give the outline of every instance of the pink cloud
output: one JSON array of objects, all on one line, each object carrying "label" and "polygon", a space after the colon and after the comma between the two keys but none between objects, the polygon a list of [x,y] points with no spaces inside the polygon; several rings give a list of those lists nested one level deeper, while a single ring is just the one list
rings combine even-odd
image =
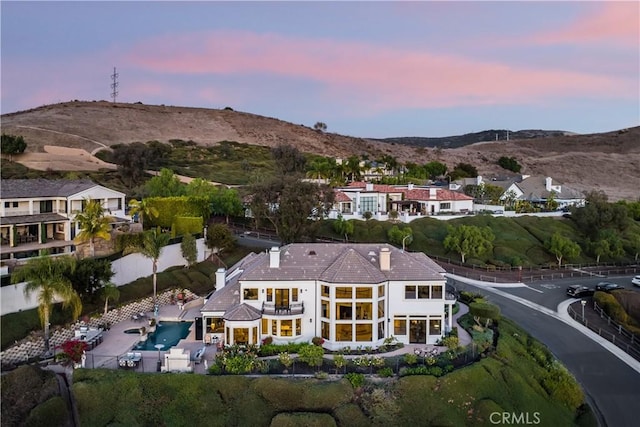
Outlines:
[{"label": "pink cloud", "polygon": [[363,103],[367,108],[380,109],[402,107],[439,107],[501,103],[521,103],[566,96],[628,97],[638,83],[582,71],[514,66],[503,63],[476,60],[454,55],[433,54],[429,52],[395,49],[362,43],[332,40],[290,39],[280,35],[227,31],[182,35],[152,39],[133,47],[127,58],[132,66],[160,73],[193,74],[219,74],[256,77],[262,74],[310,80],[322,84],[326,97],[348,104]]},{"label": "pink cloud", "polygon": [[640,44],[640,3],[636,1],[628,2],[618,1],[596,3],[598,7],[590,8],[588,12],[566,28],[539,34],[533,37],[534,41],[544,44],[554,44],[563,43],[574,44],[610,42],[638,48]]}]

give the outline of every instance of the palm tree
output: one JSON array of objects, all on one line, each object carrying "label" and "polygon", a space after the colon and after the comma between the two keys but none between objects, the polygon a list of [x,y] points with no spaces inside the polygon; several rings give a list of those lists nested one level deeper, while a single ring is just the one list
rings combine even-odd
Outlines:
[{"label": "palm tree", "polygon": [[90,256],[95,257],[95,238],[101,238],[105,240],[110,240],[111,236],[110,234],[111,228],[110,226],[111,218],[104,216],[104,212],[100,200],[95,200],[85,199],[84,208],[82,212],[76,213],[75,218],[81,231],[74,240],[78,243],[84,243],[88,241],[90,245]]},{"label": "palm tree", "polygon": [[157,305],[157,270],[158,260],[161,254],[162,248],[168,244],[170,239],[170,235],[166,233],[162,233],[157,229],[152,229],[143,233],[143,237],[142,241],[139,245],[129,246],[123,251],[124,254],[139,253],[145,257],[151,259],[153,263],[153,294],[154,312],[156,311]]},{"label": "palm tree", "polygon": [[102,294],[105,300],[104,310],[103,317],[106,317],[108,310],[108,304],[110,299],[114,301],[118,300],[120,296],[120,292],[118,288],[115,284],[111,283],[107,283],[102,289]]},{"label": "palm tree", "polygon": [[75,259],[69,256],[52,257],[47,254],[40,257],[29,259],[25,265],[15,270],[11,277],[12,283],[27,282],[23,292],[28,299],[35,292],[37,296],[39,317],[44,328],[45,353],[50,355],[50,319],[53,303],[57,301],[62,301],[63,308],[72,308],[73,321],[78,318],[82,310],[82,303],[80,297],[73,288],[68,276],[75,269]]},{"label": "palm tree", "polygon": [[134,199],[129,202],[130,214],[131,216],[138,214],[140,223],[144,231],[144,225],[143,220],[145,216],[157,218],[159,214],[158,210],[143,199],[140,201]]}]

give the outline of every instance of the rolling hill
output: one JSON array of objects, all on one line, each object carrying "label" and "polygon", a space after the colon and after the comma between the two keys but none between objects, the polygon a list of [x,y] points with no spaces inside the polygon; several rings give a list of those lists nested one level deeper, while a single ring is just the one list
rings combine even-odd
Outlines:
[{"label": "rolling hill", "polygon": [[625,199],[636,200],[640,194],[640,126],[606,133],[583,135],[568,135],[561,131],[525,131],[511,133],[510,140],[493,141],[496,131],[490,130],[477,134],[447,138],[461,140],[466,144],[475,140],[479,142],[454,148],[430,147],[415,142],[434,138],[395,138],[380,140],[317,131],[308,126],[230,109],[207,109],[175,106],[115,103],[104,101],[73,101],[7,114],[1,116],[3,133],[23,136],[28,145],[26,153],[15,159],[31,168],[65,170],[97,169],[109,166],[100,163],[91,154],[115,144],[155,140],[164,142],[174,139],[191,140],[203,145],[215,145],[224,140],[270,147],[280,144],[294,144],[300,151],[341,158],[365,154],[374,159],[384,154],[390,154],[402,162],[425,163],[436,159],[451,167],[460,162],[471,163],[486,178],[508,172],[496,165],[499,156],[515,157],[523,167],[523,174],[550,176],[566,185],[582,191],[597,189],[605,191],[611,200]]}]

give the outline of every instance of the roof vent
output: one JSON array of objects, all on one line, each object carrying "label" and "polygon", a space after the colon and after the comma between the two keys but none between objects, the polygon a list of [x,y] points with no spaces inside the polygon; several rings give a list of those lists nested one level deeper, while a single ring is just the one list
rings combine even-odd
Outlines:
[{"label": "roof vent", "polygon": [[377,254],[373,251],[369,251],[368,256],[374,256]]},{"label": "roof vent", "polygon": [[312,251],[309,251],[308,255],[316,255],[316,252],[314,250],[310,250]]}]

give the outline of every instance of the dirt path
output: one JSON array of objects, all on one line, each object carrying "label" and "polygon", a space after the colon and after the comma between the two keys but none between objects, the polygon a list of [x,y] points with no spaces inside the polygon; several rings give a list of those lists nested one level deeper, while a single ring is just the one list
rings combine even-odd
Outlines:
[{"label": "dirt path", "polygon": [[42,131],[49,132],[57,134],[71,136],[85,140],[96,144],[101,146],[91,151],[93,152],[89,153],[92,155],[103,149],[108,149],[110,147],[98,141],[79,135],[65,132],[61,132],[49,129],[32,126],[18,125],[15,127],[31,129]]}]

